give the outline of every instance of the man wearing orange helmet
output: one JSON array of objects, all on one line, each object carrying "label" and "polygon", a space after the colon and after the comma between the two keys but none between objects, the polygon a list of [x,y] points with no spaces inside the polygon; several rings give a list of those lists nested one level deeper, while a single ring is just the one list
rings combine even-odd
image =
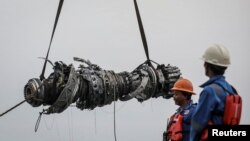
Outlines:
[{"label": "man wearing orange helmet", "polygon": [[[241,113],[241,100],[236,104],[230,104],[231,103],[228,98],[229,95],[237,98],[237,93],[235,89],[225,80],[224,74],[226,70],[230,63],[230,57],[229,52],[223,45],[215,44],[207,48],[202,58],[204,61],[205,75],[209,77],[209,80],[200,86],[200,87],[204,88],[200,94],[200,95],[197,107],[192,117],[191,124],[190,141],[208,140],[208,132],[205,132],[209,124],[217,125],[228,124],[228,118],[230,121],[232,116],[237,121],[232,124],[229,121],[229,125],[239,124],[240,117]],[[225,112],[226,109],[229,109],[229,112]],[[229,104],[230,108],[227,108]]]},{"label": "man wearing orange helmet", "polygon": [[165,133],[163,134],[165,135],[164,140],[170,141],[188,141],[189,139],[190,125],[192,115],[196,107],[196,104],[193,104],[191,97],[191,96],[195,94],[193,91],[193,86],[191,82],[187,79],[184,79],[182,78],[175,82],[173,89],[172,87],[171,91],[173,92],[173,97],[175,104],[179,106],[179,107],[176,111],[170,118],[168,122],[167,129]]}]

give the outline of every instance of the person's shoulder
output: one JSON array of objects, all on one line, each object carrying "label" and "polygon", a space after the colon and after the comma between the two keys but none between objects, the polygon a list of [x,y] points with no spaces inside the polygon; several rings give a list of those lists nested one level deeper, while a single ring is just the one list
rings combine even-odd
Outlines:
[{"label": "person's shoulder", "polygon": [[191,106],[192,109],[195,109],[197,107],[197,103],[193,103]]},{"label": "person's shoulder", "polygon": [[188,109],[195,109],[197,105],[197,103],[193,103],[193,102],[189,105]]},{"label": "person's shoulder", "polygon": [[190,111],[190,115],[191,113],[192,115],[197,107],[197,103],[194,103],[191,105],[190,106],[188,110]]},{"label": "person's shoulder", "polygon": [[204,94],[211,93],[213,90],[214,85],[217,85],[213,83],[205,86],[204,85],[203,91],[202,89],[201,94],[206,93]]}]

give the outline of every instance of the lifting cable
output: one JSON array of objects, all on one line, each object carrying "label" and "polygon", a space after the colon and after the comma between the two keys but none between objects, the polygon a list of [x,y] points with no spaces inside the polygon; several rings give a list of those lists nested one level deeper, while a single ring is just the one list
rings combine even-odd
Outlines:
[{"label": "lifting cable", "polygon": [[49,46],[46,57],[43,68],[42,72],[40,76],[40,80],[43,80],[45,78],[44,75],[46,67],[47,61],[48,61],[48,57],[49,53],[53,38],[55,30],[56,30],[57,23],[59,18],[60,14],[63,4],[64,0],[60,0],[58,7],[57,14],[55,20],[53,29],[51,37]]},{"label": "lifting cable", "polygon": [[[42,72],[40,76],[40,80],[43,80],[45,78],[44,75],[46,67],[47,61],[48,61],[48,57],[49,53],[53,38],[54,34],[57,24],[60,14],[61,10],[64,0],[60,0],[58,8],[57,13],[55,20],[53,29],[51,38],[49,46],[45,60]],[[0,117],[1,117],[12,110],[19,106],[25,102],[27,101],[25,100],[22,101],[11,108],[7,110],[1,114],[0,113]],[[37,127],[39,125],[38,123]],[[39,117],[41,116],[40,114]]]},{"label": "lifting cable", "polygon": [[[156,70],[154,66],[153,66],[151,62],[153,60],[150,60],[149,55],[148,47],[146,37],[143,26],[139,10],[137,3],[137,0],[134,0],[134,4],[137,18],[140,31],[141,35],[141,37],[143,44],[144,49],[147,59],[144,63],[139,66],[139,67],[144,64],[146,63],[148,65],[154,70],[155,73],[156,71]],[[156,72],[157,81],[159,78],[159,77]],[[156,83],[156,87],[158,87],[158,83]]]},{"label": "lifting cable", "polygon": [[115,105],[116,101],[116,93],[115,88],[116,88],[114,84],[114,135],[115,141],[117,141],[116,132],[116,112],[115,114],[116,108],[116,103]]},{"label": "lifting cable", "polygon": [[147,59],[146,63],[151,66],[153,67],[150,60],[149,55],[148,47],[146,37],[143,26],[141,18],[139,11],[138,4],[137,6],[137,2],[138,1],[134,0],[134,4],[137,18],[140,31],[141,35],[141,38],[143,43],[144,49]]},{"label": "lifting cable", "polygon": [[[46,57],[44,63],[44,64],[41,75],[40,76],[40,80],[43,80],[45,78],[44,75],[46,67],[47,61],[49,61],[48,58],[50,50],[54,35],[57,25],[60,14],[63,4],[64,0],[60,0],[59,3],[56,16],[54,23],[53,29],[51,37],[49,46]],[[35,132],[37,132],[38,128],[39,127],[41,118],[45,111],[43,108],[43,111],[39,113],[39,114],[35,127]]]},{"label": "lifting cable", "polygon": [[1,117],[12,110],[19,106],[25,102],[27,101],[25,100],[22,101],[11,108],[7,110],[1,114],[0,113],[0,117]]}]

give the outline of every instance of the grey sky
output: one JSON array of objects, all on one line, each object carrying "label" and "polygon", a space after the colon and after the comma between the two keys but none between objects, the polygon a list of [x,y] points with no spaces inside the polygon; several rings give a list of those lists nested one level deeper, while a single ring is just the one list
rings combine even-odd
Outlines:
[{"label": "grey sky", "polygon": [[[184,76],[192,81],[198,94],[201,90],[198,86],[208,79],[204,74],[203,63],[200,58],[207,47],[214,43],[220,43],[226,46],[231,53],[232,63],[226,73],[226,79],[237,88],[243,99],[243,105],[242,124],[250,124],[250,115],[247,109],[250,98],[248,86],[250,82],[249,78],[250,66],[249,60],[250,32],[250,0],[138,0],[138,4],[142,18],[149,48],[150,58],[160,64],[170,64],[178,66],[181,70]],[[131,71],[146,60],[134,9],[133,0],[65,0],[54,38],[49,58],[53,61],[63,61],[67,64],[73,63],[73,56],[81,57],[87,59],[105,69],[117,72],[126,71]],[[39,77],[42,69],[43,61],[36,58],[44,57],[47,51],[59,0],[0,0],[0,78],[0,98],[0,113],[1,113],[23,100],[23,87],[30,78]],[[61,114],[43,116],[38,131],[34,132],[35,124],[42,107],[34,108],[26,103],[0,118],[0,141],[9,141],[23,140],[28,141],[46,141],[50,140],[57,141],[98,141],[102,140],[109,141],[114,140],[113,125],[113,104],[90,111],[82,111],[74,107],[69,108]],[[158,98],[139,103],[135,99],[127,102],[116,102],[116,121],[117,141],[142,141],[162,140],[162,132],[166,129],[167,119],[177,108],[172,99],[168,100]],[[52,73],[52,68],[48,64],[46,74]],[[192,98],[197,102],[199,94]],[[78,63],[73,65],[78,68]]]}]

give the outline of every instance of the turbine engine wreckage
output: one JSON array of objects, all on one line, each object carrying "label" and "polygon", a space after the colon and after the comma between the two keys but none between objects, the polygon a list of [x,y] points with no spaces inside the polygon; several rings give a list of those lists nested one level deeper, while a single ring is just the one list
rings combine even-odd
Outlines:
[{"label": "turbine engine wreckage", "polygon": [[[42,114],[46,114],[61,113],[73,103],[75,103],[76,107],[82,110],[87,109],[92,110],[97,107],[101,107],[110,104],[114,101],[120,100],[121,101],[127,101],[134,98],[141,102],[153,98],[163,97],[164,98],[170,98],[173,96],[169,92],[173,85],[180,77],[181,73],[178,67],[170,65],[165,66],[164,64],[159,65],[150,59],[149,54],[146,37],[145,35],[143,26],[136,0],[133,0],[142,41],[147,60],[131,72],[125,72],[116,73],[111,70],[105,70],[95,64],[93,64],[89,61],[79,58],[74,57],[74,61],[77,61],[81,63],[77,69],[71,64],[67,65],[61,61],[58,61],[53,64],[48,58],[53,38],[64,0],[60,0],[59,3],[52,33],[49,46],[45,60],[40,78],[31,78],[24,87],[24,100],[1,114],[0,117],[19,106],[25,102],[29,103],[31,106],[36,107],[43,105],[48,107],[47,109],[43,109],[43,112],[40,112],[35,129],[35,131],[37,130]],[[48,61],[53,67],[53,71],[46,79],[44,75],[46,67]],[[156,69],[152,64],[152,62],[156,64]]]},{"label": "turbine engine wreckage", "polygon": [[125,72],[116,73],[111,70],[105,70],[97,65],[83,59],[74,57],[74,61],[82,62],[76,70],[72,64],[67,65],[60,61],[54,63],[53,68],[54,72],[50,74],[48,78],[42,80],[35,78],[30,79],[24,88],[24,97],[27,102],[34,107],[37,107],[41,105],[48,105],[49,107],[43,111],[45,114],[60,113],[62,112],[73,103],[76,103],[76,107],[82,110],[87,109],[91,110],[95,108],[110,104],[114,101],[120,100],[121,101],[127,101],[135,97],[140,103],[151,98],[156,98],[161,96],[164,98],[170,98],[169,90],[181,75],[179,68],[174,66],[168,65],[167,66],[158,64],[156,69],[151,65],[144,63],[140,65],[134,70],[131,72]]}]

